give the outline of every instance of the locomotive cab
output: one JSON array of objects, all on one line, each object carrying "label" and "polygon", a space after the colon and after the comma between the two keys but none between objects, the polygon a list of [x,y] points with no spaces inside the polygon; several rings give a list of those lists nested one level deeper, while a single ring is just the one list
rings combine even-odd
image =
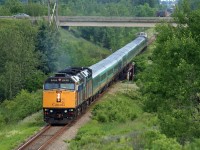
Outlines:
[{"label": "locomotive cab", "polygon": [[74,72],[68,71],[73,69],[68,69],[63,71],[56,73],[54,77],[49,77],[45,82],[43,88],[43,103],[44,121],[51,124],[65,124],[70,120],[75,118],[78,114],[78,110],[77,106],[79,106],[83,102],[85,98],[85,94],[89,91],[85,88],[87,84],[87,79],[81,73],[76,71]]},{"label": "locomotive cab", "polygon": [[67,122],[68,119],[73,118],[75,114],[75,110],[74,109],[76,105],[76,98],[77,96],[76,91],[77,87],[76,89],[77,82],[75,82],[72,78],[60,77],[51,77],[45,82],[44,86],[43,97],[43,102],[44,120],[47,122],[51,124],[58,122],[56,121],[63,123]]}]

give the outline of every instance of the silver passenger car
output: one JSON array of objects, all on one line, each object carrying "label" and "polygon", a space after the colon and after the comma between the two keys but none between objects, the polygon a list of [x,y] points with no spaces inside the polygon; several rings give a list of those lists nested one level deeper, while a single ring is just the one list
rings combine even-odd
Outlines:
[{"label": "silver passenger car", "polygon": [[93,95],[104,87],[117,75],[122,71],[125,66],[130,63],[132,58],[134,57],[144,49],[147,45],[147,37],[143,35],[145,35],[146,34],[141,34],[134,40],[120,49],[115,52],[106,58],[88,68],[92,69],[93,87]]}]

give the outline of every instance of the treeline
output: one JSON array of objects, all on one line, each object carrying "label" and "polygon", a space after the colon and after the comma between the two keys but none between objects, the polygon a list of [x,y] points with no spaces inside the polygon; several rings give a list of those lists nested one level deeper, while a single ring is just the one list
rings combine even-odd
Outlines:
[{"label": "treeline", "polygon": [[142,31],[145,29],[143,28],[130,28],[122,27],[118,28],[106,27],[92,27],[94,28],[88,27],[79,27],[77,28],[80,33],[79,34],[84,38],[96,44],[108,49],[112,52],[113,52],[120,48],[131,41],[132,40],[136,38],[138,32]]},{"label": "treeline", "polygon": [[9,99],[13,98],[20,90],[25,89],[31,92],[42,88],[42,84],[44,79],[45,74],[47,74],[56,70],[56,66],[55,64],[57,56],[55,55],[57,54],[56,50],[59,37],[57,31],[52,29],[47,25],[43,23],[37,26],[32,24],[29,20],[1,20],[0,25],[1,26],[0,31],[0,45],[1,49],[0,50],[1,54],[0,59],[0,92],[0,100]]},{"label": "treeline", "polygon": [[[191,0],[187,2],[189,7],[192,9],[190,10],[194,10],[200,8],[200,1],[198,0]],[[181,8],[181,4],[182,6],[185,2],[185,0],[179,0],[178,3],[178,4]]]},{"label": "treeline", "polygon": [[89,66],[106,57],[109,53],[109,51],[91,44],[80,37],[76,38],[70,33],[64,30],[58,30],[43,22],[39,22],[38,24],[33,24],[28,20],[1,20],[0,25],[0,54],[0,104],[0,128],[10,123],[14,123],[33,113],[42,109],[42,92],[41,90],[44,82],[48,76],[57,71],[63,69],[68,66]]},{"label": "treeline", "polygon": [[103,0],[86,0],[84,1],[80,0],[72,1],[74,0],[70,0],[66,1],[62,0],[60,1],[59,10],[59,14],[61,15],[74,16],[72,15],[80,16],[84,15],[91,16],[138,16],[136,17],[144,16],[142,17],[149,16],[155,16],[156,8],[159,7],[159,0],[145,0],[141,1],[137,0],[111,0],[107,1]]},{"label": "treeline", "polygon": [[12,124],[17,122],[21,120],[27,116],[37,111],[41,110],[42,106],[42,93],[41,89],[44,81],[49,74],[57,69],[58,65],[58,59],[57,55],[59,55],[57,50],[58,46],[59,35],[58,31],[51,27],[47,24],[43,22],[38,22],[38,24],[33,24],[30,20],[16,19],[1,19],[0,24],[0,54],[0,104],[0,128],[10,123]]},{"label": "treeline", "polygon": [[[72,16],[70,15],[83,16],[85,15],[90,16],[139,16],[137,17],[143,16],[141,17],[150,16],[155,16],[157,8],[159,7],[159,0],[145,0],[141,1],[137,0],[113,0],[109,1],[99,0],[83,0],[85,1],[80,0],[72,1],[74,0],[63,1],[65,0],[60,0],[59,3],[59,15]],[[0,3],[0,14],[6,16],[12,15],[17,13],[21,13],[23,12],[28,14],[31,16],[40,16],[47,15],[47,1],[41,0],[30,0],[26,1],[14,0],[1,0]],[[53,2],[52,0],[51,6],[53,7]]]},{"label": "treeline", "polygon": [[[130,16],[143,17],[154,16],[156,15],[156,11],[160,9],[163,9],[169,6],[164,6],[159,4],[160,0],[83,0],[85,1],[79,0],[66,0],[68,1],[63,0],[59,0],[59,15],[68,16],[85,16],[83,15],[91,16]],[[32,16],[39,16],[48,15],[47,6],[48,3],[47,0],[0,0],[0,14],[3,16],[7,16],[23,12],[28,14]],[[199,6],[199,1],[197,0],[192,0],[188,2],[192,9],[197,9]],[[178,3],[180,6],[183,2],[183,0],[179,0]],[[55,1],[51,1],[51,7],[53,7]]]},{"label": "treeline", "polygon": [[[140,67],[140,70],[144,70],[140,77],[141,77],[140,87],[144,101],[144,110],[158,114],[159,123],[159,127],[162,133],[163,133],[168,137],[177,139],[178,142],[189,149],[192,149],[199,146],[200,140],[200,92],[200,46],[200,42],[199,38],[200,34],[199,24],[200,18],[200,8],[192,11],[188,3],[188,1],[184,0],[183,5],[176,10],[175,15],[175,19],[178,25],[176,27],[166,24],[157,27],[156,29],[158,33],[156,47],[152,55],[149,59],[148,64],[144,64],[148,68]],[[191,146],[187,144],[191,142]]]},{"label": "treeline", "polygon": [[48,9],[47,4],[43,3],[44,4],[38,3],[33,2],[35,1],[29,1],[28,3],[24,3],[19,0],[0,0],[0,15],[3,16],[9,16],[19,13],[25,13],[31,16],[41,16],[48,15],[48,11],[47,11]]}]

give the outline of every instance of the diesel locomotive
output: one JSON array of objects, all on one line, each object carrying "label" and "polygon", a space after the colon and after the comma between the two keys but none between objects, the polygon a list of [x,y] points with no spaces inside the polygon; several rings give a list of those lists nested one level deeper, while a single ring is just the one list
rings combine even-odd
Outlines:
[{"label": "diesel locomotive", "polygon": [[146,34],[142,33],[134,40],[112,54],[106,58],[95,64],[89,67],[69,67],[56,73],[54,76],[48,78],[45,82],[43,88],[43,105],[44,121],[50,124],[67,124],[70,120],[74,119],[86,109],[96,98],[101,93],[113,82],[117,80],[117,79],[121,77],[125,77],[127,72],[130,68],[131,64],[131,59],[143,50],[147,45],[148,40]]}]

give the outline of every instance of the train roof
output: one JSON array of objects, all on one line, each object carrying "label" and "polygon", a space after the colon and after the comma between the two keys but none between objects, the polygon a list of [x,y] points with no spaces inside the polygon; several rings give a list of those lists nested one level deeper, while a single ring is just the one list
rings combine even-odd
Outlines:
[{"label": "train roof", "polygon": [[67,78],[73,80],[74,82],[78,82],[82,80],[84,79],[82,78],[88,78],[92,77],[92,70],[90,68],[82,67],[68,67],[64,69],[59,71],[52,76],[47,79],[46,82],[50,81],[51,79],[60,78],[60,79]]},{"label": "train roof", "polygon": [[99,74],[103,71],[116,64],[125,56],[138,45],[144,41],[145,39],[146,41],[146,37],[142,36],[138,36],[136,39],[129,43],[112,54],[106,58],[95,64],[89,67],[91,69],[93,74],[92,73],[93,78]]}]

